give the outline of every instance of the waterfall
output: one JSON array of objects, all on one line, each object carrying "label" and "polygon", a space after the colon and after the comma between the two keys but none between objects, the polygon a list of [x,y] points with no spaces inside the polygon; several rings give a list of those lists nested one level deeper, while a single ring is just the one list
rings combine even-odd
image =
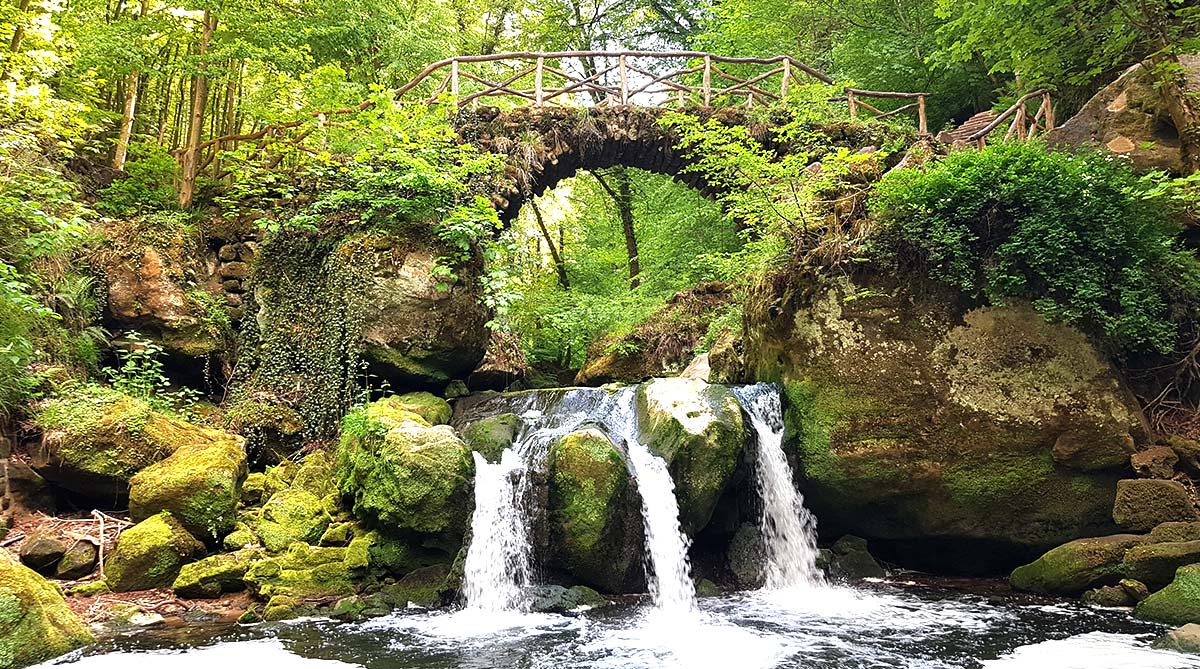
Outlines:
[{"label": "waterfall", "polygon": [[793,474],[782,447],[784,427],[780,396],[777,388],[769,383],[733,389],[750,418],[757,437],[757,451],[755,467],[756,485],[762,504],[760,527],[765,556],[764,587],[771,590],[825,585],[824,577],[816,566],[817,551],[815,518],[804,506],[802,496],[793,484]]},{"label": "waterfall", "polygon": [[500,463],[491,464],[478,453],[473,453],[476,468],[475,483],[475,510],[472,520],[472,539],[464,564],[463,592],[469,608],[491,611],[528,611],[530,602],[525,589],[531,583],[532,565],[528,526],[523,506],[527,478],[524,463],[512,448],[503,452]]}]

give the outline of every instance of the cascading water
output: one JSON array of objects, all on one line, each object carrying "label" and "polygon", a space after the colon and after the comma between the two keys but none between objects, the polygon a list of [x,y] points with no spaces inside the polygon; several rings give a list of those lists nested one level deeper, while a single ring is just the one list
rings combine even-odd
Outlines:
[{"label": "cascading water", "polygon": [[779,390],[771,384],[758,384],[733,389],[750,418],[757,437],[756,485],[762,504],[760,528],[765,555],[764,574],[764,588],[772,590],[822,586],[826,581],[816,564],[817,555],[815,518],[804,505],[802,496],[793,484],[793,473],[788,463],[782,446],[784,427]]},{"label": "cascading water", "polygon": [[526,611],[530,607],[525,588],[531,583],[532,562],[526,515],[523,509],[524,484],[528,479],[523,461],[513,449],[504,450],[500,463],[491,464],[478,453],[473,453],[476,468],[475,487],[475,512],[472,519],[472,539],[464,565],[463,593],[469,608],[491,611]]}]

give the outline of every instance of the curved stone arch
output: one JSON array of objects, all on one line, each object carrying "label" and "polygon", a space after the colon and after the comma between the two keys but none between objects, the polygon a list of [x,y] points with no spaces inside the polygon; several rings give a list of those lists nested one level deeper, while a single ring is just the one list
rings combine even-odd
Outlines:
[{"label": "curved stone arch", "polygon": [[[506,156],[506,186],[492,197],[504,227],[514,220],[525,203],[579,172],[618,166],[630,167],[668,176],[712,199],[720,195],[719,189],[705,180],[702,175],[687,169],[692,163],[676,146],[677,134],[659,124],[665,110],[653,108],[626,107],[622,108],[520,108],[505,112],[492,108],[464,111],[460,116],[458,126],[460,137],[484,151]],[[709,110],[727,125],[743,125],[751,130],[751,136],[765,145],[771,145],[774,125],[750,121],[737,109]]]}]

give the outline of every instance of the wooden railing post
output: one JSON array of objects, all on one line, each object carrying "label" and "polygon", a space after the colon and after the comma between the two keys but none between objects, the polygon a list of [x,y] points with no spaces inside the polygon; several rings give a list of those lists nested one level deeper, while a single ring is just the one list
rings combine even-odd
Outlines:
[{"label": "wooden railing post", "polygon": [[677,107],[681,108],[685,107],[685,91],[681,88],[676,90],[677,96]]},{"label": "wooden railing post", "polygon": [[459,66],[459,61],[456,59],[451,62],[451,92],[457,103],[460,91]]},{"label": "wooden railing post", "polygon": [[1043,104],[1045,107],[1045,111],[1044,115],[1045,125],[1047,131],[1055,129],[1055,120],[1050,91],[1043,92]]},{"label": "wooden railing post", "polygon": [[789,82],[791,75],[791,69],[790,67],[791,63],[789,58],[785,58],[783,62],[783,71],[780,92],[781,99],[786,99],[788,92]]},{"label": "wooden railing post", "polygon": [[847,90],[847,99],[849,110],[850,117],[853,121],[857,116],[857,107],[853,91]]},{"label": "wooden railing post", "polygon": [[703,88],[703,105],[707,107],[711,106],[711,73],[712,69],[711,60],[711,56],[706,54],[703,59],[703,78],[702,82]]},{"label": "wooden railing post", "polygon": [[918,130],[920,135],[924,135],[928,134],[927,118],[926,111],[926,102],[924,94],[917,97],[918,123]]},{"label": "wooden railing post", "polygon": [[535,107],[542,108],[544,97],[543,84],[544,62],[544,57],[540,55],[537,59],[535,78]]},{"label": "wooden railing post", "polygon": [[621,106],[628,106],[628,81],[626,65],[626,57],[624,53],[618,56],[618,66],[620,82],[620,86]]}]

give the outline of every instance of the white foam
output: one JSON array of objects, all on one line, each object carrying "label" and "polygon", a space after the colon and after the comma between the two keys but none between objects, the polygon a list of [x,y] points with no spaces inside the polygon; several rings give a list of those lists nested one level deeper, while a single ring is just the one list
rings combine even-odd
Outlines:
[{"label": "white foam", "polygon": [[83,657],[73,654],[40,666],[68,666],[81,669],[135,669],[143,667],[153,669],[168,666],[172,669],[209,669],[220,666],[232,668],[249,667],[286,667],[290,669],[346,669],[364,666],[339,661],[305,658],[291,653],[279,639],[260,639],[249,641],[226,642],[211,646],[196,648],[189,648],[185,651],[163,650],[140,652],[119,652]]},{"label": "white foam", "polygon": [[1046,641],[1020,647],[999,659],[984,661],[983,666],[988,669],[1043,669],[1050,667],[1057,669],[1183,669],[1200,667],[1200,657],[1151,648],[1147,643],[1132,635],[1093,632],[1056,640]]}]

